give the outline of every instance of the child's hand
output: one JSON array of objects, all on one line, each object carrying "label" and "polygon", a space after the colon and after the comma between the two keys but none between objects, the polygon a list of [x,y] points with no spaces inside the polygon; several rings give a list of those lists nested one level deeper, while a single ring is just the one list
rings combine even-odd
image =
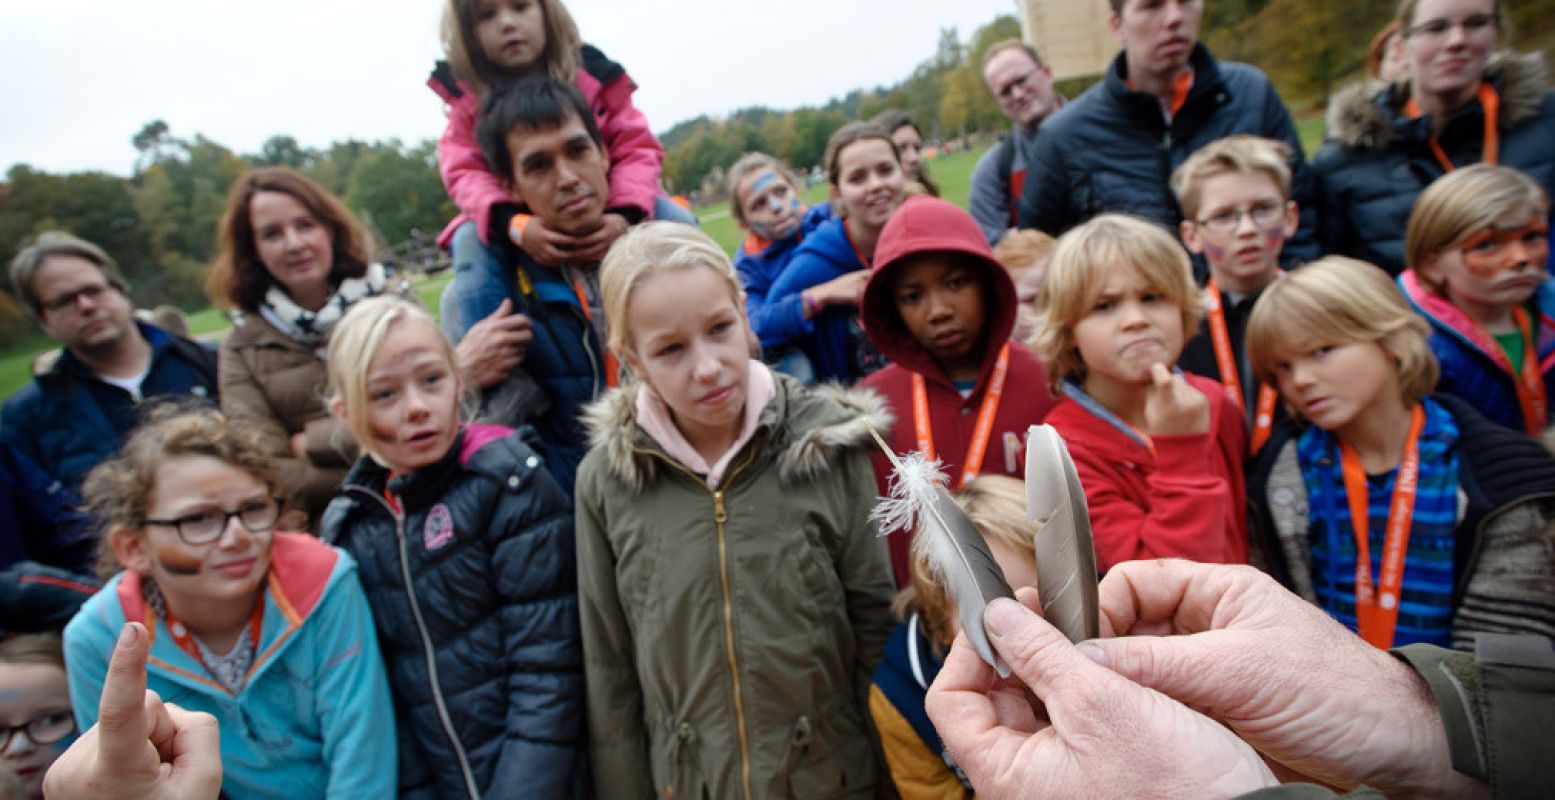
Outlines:
[{"label": "child's hand", "polygon": [[514,241],[523,251],[541,265],[554,268],[563,262],[576,257],[573,249],[578,241],[576,237],[557,231],[547,226],[539,217],[532,217],[522,228],[521,238]]},{"label": "child's hand", "polygon": [[822,306],[839,305],[858,305],[869,276],[869,270],[859,269],[822,284],[810,290]]},{"label": "child's hand", "polygon": [[1151,366],[1152,385],[1148,391],[1145,407],[1145,420],[1148,433],[1154,435],[1177,435],[1203,433],[1207,431],[1209,423],[1209,406],[1205,396],[1188,383],[1182,375],[1175,374],[1163,364],[1157,363]]},{"label": "child's hand", "polygon": [[603,214],[601,227],[595,231],[584,236],[570,238],[572,260],[586,262],[597,262],[602,260],[615,240],[628,231],[629,224],[623,215],[613,213]]}]

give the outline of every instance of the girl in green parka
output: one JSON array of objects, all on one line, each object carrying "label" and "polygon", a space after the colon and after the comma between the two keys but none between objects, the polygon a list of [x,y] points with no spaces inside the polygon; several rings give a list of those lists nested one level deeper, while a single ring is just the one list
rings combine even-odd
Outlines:
[{"label": "girl in green parka", "polygon": [[867,424],[885,431],[891,421],[874,394],[806,388],[749,357],[754,348],[737,277],[727,257],[707,235],[681,224],[651,223],[635,229],[616,242],[600,269],[610,346],[636,377],[586,410],[592,448],[579,469],[576,490],[577,541],[588,716],[595,784],[601,798],[677,798],[872,797],[880,776],[866,704],[869,680],[892,628],[889,607],[893,587],[884,547],[868,517],[875,495]]}]

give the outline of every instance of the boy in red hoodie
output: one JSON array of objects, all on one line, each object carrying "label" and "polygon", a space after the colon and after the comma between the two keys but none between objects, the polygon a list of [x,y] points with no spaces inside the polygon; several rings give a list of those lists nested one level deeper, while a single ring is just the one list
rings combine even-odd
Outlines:
[{"label": "boy in red hoodie", "polygon": [[[1007,271],[995,259],[974,218],[956,205],[934,197],[920,196],[905,200],[881,232],[871,274],[861,300],[861,320],[871,342],[892,363],[867,377],[862,385],[883,395],[897,418],[886,440],[898,454],[916,450],[941,460],[953,491],[982,473],[1023,477],[1024,434],[1030,425],[1040,423],[1055,403],[1047,392],[1044,368],[1024,346],[1010,338],[1016,317],[1016,291]],[[899,588],[908,581],[908,537],[900,534],[889,539],[893,571]],[[875,453],[876,478],[884,495],[891,468],[883,453]]]},{"label": "boy in red hoodie", "polygon": [[1053,390],[1064,395],[1047,420],[1064,439],[1075,462],[1089,506],[1099,568],[1105,570],[1122,561],[1141,558],[1179,557],[1208,562],[1247,563],[1246,497],[1242,466],[1246,435],[1242,414],[1217,381],[1175,370],[1183,345],[1199,325],[1198,293],[1187,254],[1167,231],[1141,219],[1106,213],[1060,237],[1044,280],[1044,308],[1032,346],[1045,364]]}]

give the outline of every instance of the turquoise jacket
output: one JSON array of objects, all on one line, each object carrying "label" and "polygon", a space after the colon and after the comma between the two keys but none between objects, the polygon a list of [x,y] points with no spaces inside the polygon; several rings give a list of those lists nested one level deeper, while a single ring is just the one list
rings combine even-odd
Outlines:
[{"label": "turquoise jacket", "polygon": [[210,677],[201,664],[175,644],[163,621],[147,611],[137,573],[121,572],[85,604],[64,630],[67,669],[74,713],[82,730],[95,723],[107,666],[119,632],[128,621],[145,622],[152,639],[147,671],[148,686],[169,703],[215,715],[220,727],[224,794],[237,798],[391,798],[395,795],[397,774],[395,725],[388,686],[370,611],[356,575],[356,564],[348,554],[305,534],[276,533],[265,591],[261,633],[256,658],[245,687],[235,696]]}]

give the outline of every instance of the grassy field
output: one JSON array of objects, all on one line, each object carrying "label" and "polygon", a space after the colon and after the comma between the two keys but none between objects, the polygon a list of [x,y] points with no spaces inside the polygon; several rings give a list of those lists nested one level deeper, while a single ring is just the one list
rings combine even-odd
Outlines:
[{"label": "grassy field", "polygon": [[[939,183],[943,197],[964,207],[969,196],[971,171],[986,148],[976,148],[970,151],[929,159],[930,172]],[[54,343],[40,334],[0,352],[0,397],[7,397],[31,379],[30,363],[37,354],[53,348]],[[743,234],[730,214],[726,203],[720,203],[697,210],[702,228],[732,255],[743,239]],[[229,326],[226,316],[217,309],[207,308],[190,315],[190,333],[202,338],[218,340]],[[418,295],[427,308],[436,314],[441,293],[452,276],[446,272],[416,283]],[[1309,158],[1321,141],[1323,122],[1321,115],[1313,115],[1297,120],[1298,131]],[[819,185],[806,190],[807,202],[814,203],[826,199],[826,185]]]}]

